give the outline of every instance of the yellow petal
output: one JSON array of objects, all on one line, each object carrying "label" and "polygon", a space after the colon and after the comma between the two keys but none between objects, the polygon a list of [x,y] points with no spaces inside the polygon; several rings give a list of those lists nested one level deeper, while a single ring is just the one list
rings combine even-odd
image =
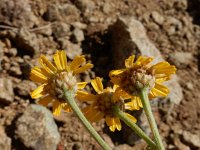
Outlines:
[{"label": "yellow petal", "polygon": [[78,85],[78,89],[84,89],[87,84],[87,82],[78,82],[77,85]]},{"label": "yellow petal", "polygon": [[106,116],[106,123],[108,127],[109,125],[109,129],[113,132],[114,132],[116,127],[115,128],[114,122],[114,118],[113,118]]},{"label": "yellow petal", "polygon": [[71,112],[72,111],[70,106],[66,103],[64,103],[61,105],[63,110],[66,112]]},{"label": "yellow petal", "polygon": [[47,81],[48,79],[48,77],[42,69],[38,67],[35,67],[31,69],[30,78],[31,80],[36,82],[43,83]]},{"label": "yellow petal", "polygon": [[127,60],[126,58],[125,63],[126,68],[130,68],[133,67],[133,63],[135,58],[135,55],[130,56]]},{"label": "yellow petal", "polygon": [[118,118],[114,118],[114,124],[118,131],[120,131],[122,127],[121,124],[120,119]]},{"label": "yellow petal", "polygon": [[92,121],[96,122],[100,121],[104,116],[104,113],[103,113],[99,111],[94,118],[94,120]]},{"label": "yellow petal", "polygon": [[61,51],[60,52],[60,58],[61,64],[63,69],[67,69],[67,59],[66,54],[64,50],[63,50]]},{"label": "yellow petal", "polygon": [[153,61],[153,58],[144,56],[139,56],[139,57],[136,62],[135,64],[137,64],[141,66],[144,66],[148,64]]},{"label": "yellow petal", "polygon": [[160,62],[160,63],[153,65],[150,69],[153,75],[154,74],[167,74],[165,75],[175,74],[176,71],[176,67],[172,65],[171,65],[167,62]]},{"label": "yellow petal", "polygon": [[45,84],[43,84],[38,87],[30,94],[31,96],[31,98],[36,99],[41,97],[45,95],[46,93],[45,88],[47,84],[46,82]]},{"label": "yellow petal", "polygon": [[97,93],[99,93],[103,92],[103,88],[102,79],[103,78],[97,77],[91,81],[91,83],[94,89]]},{"label": "yellow petal", "polygon": [[83,91],[78,90],[76,94],[76,98],[81,101],[94,101],[98,99],[98,96],[91,94],[88,93]]},{"label": "yellow petal", "polygon": [[53,97],[49,95],[47,96],[46,96],[38,100],[37,103],[44,106],[48,106],[48,104],[52,102],[53,98]]},{"label": "yellow petal", "polygon": [[86,62],[86,61],[83,55],[81,56],[76,56],[73,60],[69,66],[70,70],[73,71],[79,68],[82,64]]},{"label": "yellow petal", "polygon": [[87,63],[87,64],[73,71],[74,74],[78,74],[86,71],[87,70],[91,69],[93,66],[93,64],[89,63]]},{"label": "yellow petal", "polygon": [[62,108],[62,103],[60,103],[60,102],[56,100],[56,101],[53,102],[53,110],[52,110],[54,115],[57,116],[59,116],[61,112]]},{"label": "yellow petal", "polygon": [[58,70],[61,71],[65,69],[66,68],[63,68],[61,60],[60,53],[61,52],[57,51],[56,52],[54,55],[54,63],[55,63]]},{"label": "yellow petal", "polygon": [[40,59],[39,57],[39,62],[41,65],[49,75],[52,75],[57,71],[53,64],[43,55],[41,55]]},{"label": "yellow petal", "polygon": [[137,119],[131,115],[127,113],[124,114],[127,116],[135,123],[137,122]]},{"label": "yellow petal", "polygon": [[166,86],[156,83],[154,87],[154,88],[151,89],[151,93],[156,97],[157,96],[161,96],[166,97],[168,95],[169,91],[169,90]]},{"label": "yellow petal", "polygon": [[109,75],[110,77],[118,75],[124,72],[126,69],[121,69],[117,70],[111,70],[109,73]]},{"label": "yellow petal", "polygon": [[130,102],[125,103],[125,109],[132,110],[138,110],[143,107],[143,106],[139,97],[137,96],[133,96]]}]

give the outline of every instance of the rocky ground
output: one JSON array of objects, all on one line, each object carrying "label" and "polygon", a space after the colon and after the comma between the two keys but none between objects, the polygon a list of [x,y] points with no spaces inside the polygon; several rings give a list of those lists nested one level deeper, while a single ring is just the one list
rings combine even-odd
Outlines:
[{"label": "rocky ground", "polygon": [[[37,64],[37,59],[40,54],[44,54],[51,58],[56,49],[65,49],[70,61],[77,55],[84,54],[89,62],[90,60],[96,67],[80,76],[80,79],[88,81],[96,76],[104,77],[104,84],[107,85],[109,70],[122,67],[124,59],[131,54],[152,56],[156,58],[156,62],[165,59],[178,68],[177,75],[169,85],[171,89],[171,93],[168,98],[156,100],[152,102],[153,107],[160,131],[165,142],[166,149],[177,150],[200,150],[200,93],[200,54],[199,50],[200,46],[200,11],[200,0],[105,0],[101,1],[95,0],[52,0],[48,1],[42,0],[0,0],[0,140],[0,150],[51,150],[85,150],[94,150],[101,149],[98,145],[87,132],[82,125],[74,115],[69,113],[64,113],[58,117],[53,117],[51,113],[43,107],[34,104],[34,100],[30,98],[29,93],[38,86],[29,79],[29,73],[31,68]],[[114,150],[144,149],[145,143],[132,133],[128,127],[123,126],[123,131],[119,132],[111,133],[103,121],[92,124],[100,134]],[[134,112],[138,119],[140,124],[148,134],[149,131],[146,121],[141,113]]]}]

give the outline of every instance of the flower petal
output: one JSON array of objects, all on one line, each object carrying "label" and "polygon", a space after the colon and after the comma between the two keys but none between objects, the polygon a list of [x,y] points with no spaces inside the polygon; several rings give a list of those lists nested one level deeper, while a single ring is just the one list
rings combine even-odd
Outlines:
[{"label": "flower petal", "polygon": [[38,67],[35,67],[31,69],[30,78],[31,80],[36,82],[43,83],[47,81],[48,80],[48,76],[47,75],[42,69]]},{"label": "flower petal", "polygon": [[115,119],[108,116],[106,116],[106,120],[105,118],[107,126],[109,126],[109,128],[113,133],[115,131],[114,120]]},{"label": "flower petal", "polygon": [[78,89],[84,89],[87,84],[87,82],[78,82],[77,85],[78,85]]},{"label": "flower petal", "polygon": [[69,67],[71,71],[73,71],[79,68],[81,64],[85,63],[86,61],[84,57],[84,55],[80,55],[82,56],[76,56],[70,64]]},{"label": "flower petal", "polygon": [[78,74],[86,71],[87,70],[92,68],[93,66],[93,64],[89,63],[87,63],[87,64],[73,71],[74,74]]},{"label": "flower petal", "polygon": [[54,55],[54,62],[56,65],[56,66],[60,72],[61,71],[65,69],[65,68],[62,63],[61,57],[62,59],[61,52],[60,51],[56,51],[56,53]]},{"label": "flower petal", "polygon": [[71,112],[72,110],[70,106],[71,105],[66,104],[68,103],[64,103],[61,105],[63,110],[66,112]]},{"label": "flower petal", "polygon": [[53,110],[52,110],[54,115],[57,116],[59,116],[61,112],[62,108],[62,103],[61,103],[57,100],[56,99],[53,103]]},{"label": "flower petal", "polygon": [[97,93],[99,93],[103,92],[103,88],[102,79],[103,78],[97,77],[91,81],[91,83],[94,89]]},{"label": "flower petal", "polygon": [[91,94],[88,93],[83,91],[78,90],[76,94],[76,98],[81,101],[96,101],[98,98],[98,96]]},{"label": "flower petal", "polygon": [[130,102],[125,103],[125,109],[132,110],[138,110],[143,107],[143,106],[139,97],[137,96],[133,96]]},{"label": "flower petal", "polygon": [[61,51],[60,52],[60,58],[61,64],[63,69],[67,69],[67,59],[66,54],[64,50],[63,50]]},{"label": "flower petal", "polygon": [[168,95],[169,91],[169,90],[166,86],[156,83],[154,87],[154,88],[151,89],[151,93],[152,93],[154,97],[161,96],[166,97]]},{"label": "flower petal", "polygon": [[137,122],[137,119],[131,115],[127,113],[124,114],[127,116],[135,123]]},{"label": "flower petal", "polygon": [[36,99],[41,97],[45,95],[46,93],[45,89],[47,84],[46,82],[45,84],[43,84],[38,87],[30,94],[31,96],[31,98]]},{"label": "flower petal", "polygon": [[39,59],[39,62],[43,68],[49,75],[53,75],[57,70],[53,64],[43,55],[41,55]]},{"label": "flower petal", "polygon": [[135,55],[130,56],[127,60],[126,58],[125,63],[126,68],[130,68],[133,67],[133,63],[135,58]]},{"label": "flower petal", "polygon": [[37,103],[44,106],[48,106],[48,104],[52,102],[53,98],[52,96],[48,95],[38,100]]},{"label": "flower petal", "polygon": [[154,74],[165,74],[166,75],[175,74],[176,70],[176,67],[172,65],[171,65],[167,62],[162,62],[158,63],[152,66],[150,69],[153,75]]},{"label": "flower petal", "polygon": [[114,119],[115,128],[116,127],[118,131],[120,131],[122,127],[121,124],[120,119],[116,117]]}]

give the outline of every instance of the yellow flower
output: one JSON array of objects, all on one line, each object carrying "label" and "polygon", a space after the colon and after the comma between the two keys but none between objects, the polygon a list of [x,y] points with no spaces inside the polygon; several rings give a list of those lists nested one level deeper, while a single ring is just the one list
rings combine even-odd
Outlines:
[{"label": "yellow flower", "polygon": [[[86,101],[91,103],[90,105],[86,107],[82,110],[87,119],[91,122],[96,122],[104,118],[105,118],[106,123],[109,127],[110,130],[114,132],[116,130],[114,129],[121,130],[122,126],[121,127],[120,119],[114,115],[112,109],[113,105],[120,105],[120,107],[122,110],[126,109],[126,108],[123,102],[124,99],[131,98],[127,94],[120,90],[116,91],[116,86],[115,86],[112,88],[108,87],[105,89],[103,88],[102,79],[98,77],[97,77],[91,81],[91,83],[94,89],[97,93],[95,96],[95,94],[91,94],[83,91],[78,91],[77,98],[78,99],[81,101]],[[134,122],[136,122],[136,120],[134,117],[127,113],[124,113]]]},{"label": "yellow flower", "polygon": [[40,56],[39,61],[41,67],[35,66],[37,67],[32,68],[30,75],[30,79],[34,81],[42,84],[31,93],[31,97],[34,99],[40,99],[36,102],[41,105],[46,106],[52,103],[53,113],[55,115],[59,115],[62,109],[67,112],[71,110],[70,109],[69,105],[65,102],[62,88],[63,88],[64,85],[68,90],[73,89],[75,92],[78,91],[86,86],[87,82],[77,82],[75,75],[83,72],[93,67],[93,65],[89,63],[85,64],[86,60],[85,60],[84,56],[79,56],[75,57],[73,61],[69,64],[67,64],[67,60],[65,52],[63,50],[61,51],[56,51],[53,58],[54,58],[54,63],[52,63],[43,55]]},{"label": "yellow flower", "polygon": [[131,55],[128,59],[125,60],[125,69],[116,70],[112,70],[109,74],[110,78],[111,78],[111,82],[119,86],[119,88],[131,96],[131,102],[127,103],[126,102],[126,107],[130,110],[139,109],[143,106],[140,99],[138,95],[138,89],[145,87],[149,87],[150,91],[149,92],[149,97],[150,99],[154,98],[158,96],[167,96],[169,92],[168,88],[162,84],[163,82],[169,80],[172,74],[175,74],[176,70],[175,66],[171,65],[167,62],[161,62],[154,65],[150,65],[150,64],[153,60],[153,58],[142,56],[140,56],[134,63],[135,57],[135,55]]}]

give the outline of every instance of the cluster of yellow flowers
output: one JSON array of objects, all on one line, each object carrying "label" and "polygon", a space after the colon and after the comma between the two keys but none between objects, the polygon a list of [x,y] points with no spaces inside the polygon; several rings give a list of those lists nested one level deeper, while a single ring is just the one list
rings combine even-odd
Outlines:
[{"label": "cluster of yellow flowers", "polygon": [[[85,71],[93,67],[93,65],[89,63],[86,63],[86,59],[82,56],[76,56],[72,62],[68,64],[67,61],[66,55],[64,51],[57,51],[54,55],[54,62],[52,63],[43,55],[39,58],[39,62],[42,67],[35,67],[31,70],[30,79],[34,81],[42,84],[30,94],[33,99],[38,99],[37,103],[46,106],[52,105],[52,110],[54,115],[58,115],[61,113],[61,109],[68,112],[71,111],[70,107],[64,99],[64,96],[62,88],[64,85],[68,90],[72,89],[75,91],[76,95],[75,94],[76,99],[82,102],[88,102],[88,106],[82,109],[82,111],[88,120],[92,122],[95,122],[105,118],[106,123],[111,131],[121,130],[122,126],[121,127],[120,119],[114,115],[112,108],[114,105],[118,105],[121,110],[125,112],[127,110],[138,110],[143,107],[140,99],[138,95],[138,90],[144,87],[149,87],[149,97],[150,99],[154,98],[158,96],[165,96],[169,93],[169,89],[161,83],[170,79],[170,76],[176,72],[176,68],[167,62],[161,62],[154,65],[149,64],[154,60],[149,57],[140,56],[135,62],[135,56],[133,55],[125,60],[125,68],[123,69],[110,71],[109,75],[113,84],[113,87],[104,88],[102,82],[102,78],[98,77],[90,81],[92,86],[96,92],[96,94],[92,94],[87,92],[83,90],[87,84],[87,82],[77,82],[76,75]],[[134,122],[136,122],[136,118],[127,113],[124,113]]]}]

